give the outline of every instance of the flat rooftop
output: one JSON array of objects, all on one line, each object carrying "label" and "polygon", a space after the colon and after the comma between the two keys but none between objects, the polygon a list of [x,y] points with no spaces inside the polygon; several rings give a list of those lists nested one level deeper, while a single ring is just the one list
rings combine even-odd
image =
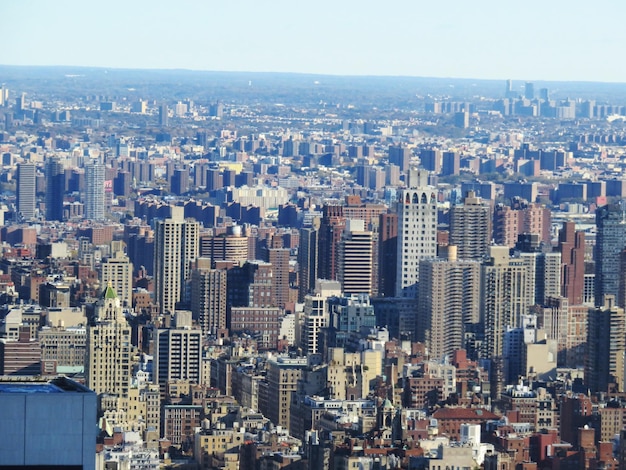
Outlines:
[{"label": "flat rooftop", "polygon": [[0,394],[5,393],[34,394],[67,393],[95,393],[88,388],[78,383],[63,376],[50,378],[19,376],[0,376]]}]

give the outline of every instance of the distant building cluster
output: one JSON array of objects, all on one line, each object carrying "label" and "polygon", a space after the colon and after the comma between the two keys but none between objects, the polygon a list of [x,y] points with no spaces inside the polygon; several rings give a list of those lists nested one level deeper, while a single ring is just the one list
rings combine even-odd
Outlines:
[{"label": "distant building cluster", "polygon": [[19,83],[0,88],[0,434],[0,468],[46,465],[89,469],[132,468],[300,469],[579,468],[624,468],[626,464],[626,156],[624,107],[599,100],[555,97],[527,82],[519,94],[508,80],[504,96],[431,95],[405,109],[361,106],[339,91],[334,105],[316,96],[266,101],[247,95],[231,100],[208,100],[189,90],[190,99],[171,100],[146,89],[144,97],[120,91],[114,96],[68,90],[66,99],[46,89],[24,92]]}]

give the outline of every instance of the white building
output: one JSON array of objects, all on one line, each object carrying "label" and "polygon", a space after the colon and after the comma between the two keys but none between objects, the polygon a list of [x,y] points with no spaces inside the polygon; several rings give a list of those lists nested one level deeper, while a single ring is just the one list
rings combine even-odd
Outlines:
[{"label": "white building", "polygon": [[399,191],[398,200],[398,224],[396,296],[416,298],[418,293],[417,287],[419,280],[419,261],[425,259],[437,257],[437,197],[436,188],[428,185],[428,173],[424,170],[409,170],[407,177],[407,188]]}]

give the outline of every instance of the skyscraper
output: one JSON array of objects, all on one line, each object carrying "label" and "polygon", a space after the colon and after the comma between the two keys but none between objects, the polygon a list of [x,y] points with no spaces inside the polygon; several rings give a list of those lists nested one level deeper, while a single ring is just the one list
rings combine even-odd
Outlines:
[{"label": "skyscraper", "polygon": [[105,190],[104,186],[105,176],[105,169],[104,165],[94,160],[85,165],[85,194],[84,205],[85,217],[90,220],[104,220],[105,216]]},{"label": "skyscraper", "polygon": [[190,280],[192,264],[198,256],[199,223],[192,219],[184,220],[183,207],[172,207],[172,217],[164,220],[157,220],[155,224],[155,245],[154,268],[155,300],[161,309],[161,313],[174,313],[177,302],[190,300],[190,293],[186,287],[186,281]]},{"label": "skyscraper", "polygon": [[465,199],[463,204],[453,206],[450,210],[450,245],[457,246],[457,255],[459,259],[476,260],[481,260],[487,255],[492,236],[491,227],[491,207],[479,197],[476,197],[474,191],[470,191]]},{"label": "skyscraper", "polygon": [[419,299],[416,332],[416,340],[424,342],[432,359],[438,360],[452,354],[454,350],[466,348],[465,342],[466,332],[473,331],[480,320],[480,265],[479,261],[463,260],[457,260],[455,251],[453,246],[449,246],[448,259],[429,259],[420,261],[420,268],[421,280],[419,284]]},{"label": "skyscraper", "polygon": [[608,295],[603,298],[603,305],[589,310],[588,321],[586,358],[585,365],[585,382],[592,392],[599,391],[609,391],[609,384],[613,383],[617,384],[618,391],[624,391],[624,354],[626,350],[625,340],[626,336],[626,316],[623,308],[617,307],[614,296]]},{"label": "skyscraper", "polygon": [[127,396],[132,372],[131,363],[132,354],[131,337],[131,328],[124,317],[119,297],[111,286],[107,286],[102,295],[95,305],[95,322],[87,328],[87,352],[85,372],[86,385],[99,394],[113,394],[123,397]]},{"label": "skyscraper", "polygon": [[25,220],[29,220],[34,218],[36,210],[36,169],[34,163],[18,163],[17,186],[17,200],[16,200],[18,216]]},{"label": "skyscraper", "polygon": [[319,256],[318,277],[324,279],[335,280],[337,277],[337,248],[346,224],[346,219],[343,213],[343,207],[338,205],[325,205],[323,208],[323,215],[320,226],[319,233]]},{"label": "skyscraper", "polygon": [[348,219],[344,233],[338,247],[338,280],[340,281],[343,293],[347,295],[356,294],[366,294],[371,295],[373,288],[373,236],[371,231],[366,231],[362,220]]},{"label": "skyscraper", "polygon": [[381,214],[379,217],[379,224],[378,271],[378,293],[380,296],[391,297],[395,296],[396,276],[397,274],[396,269],[389,268],[396,266],[397,254],[397,250],[398,218],[397,214],[389,213],[391,214]]},{"label": "skyscraper", "polygon": [[558,249],[561,254],[563,266],[561,286],[562,284],[562,291],[561,295],[567,298],[570,305],[581,305],[583,302],[583,292],[585,268],[584,264],[585,252],[585,233],[582,231],[575,231],[575,222],[565,222],[562,229],[559,232],[559,242]]},{"label": "skyscraper", "polygon": [[166,104],[162,104],[159,108],[159,125],[162,127],[168,127],[169,123],[169,119],[168,114],[169,112],[168,107]]},{"label": "skyscraper", "polygon": [[298,301],[303,302],[306,295],[311,293],[315,287],[315,282],[317,278],[318,256],[318,236],[319,232],[317,227],[303,227],[300,231],[300,243],[298,249],[299,286]]},{"label": "skyscraper", "polygon": [[211,334],[215,334],[217,330],[226,328],[226,319],[227,277],[226,270],[211,269],[211,260],[208,258],[197,258],[196,269],[193,270],[191,280],[191,309],[193,316],[198,322],[202,331],[203,335]]},{"label": "skyscraper", "polygon": [[596,221],[597,231],[595,249],[595,299],[596,305],[601,305],[604,295],[612,295],[618,298],[621,273],[620,268],[620,253],[626,246],[626,212],[623,203],[605,205],[596,210]]},{"label": "skyscraper", "polygon": [[58,221],[63,221],[63,197],[65,190],[65,175],[63,166],[58,158],[52,157],[46,161],[45,169],[46,185],[45,200],[46,220],[51,221],[53,220]]},{"label": "skyscraper", "polygon": [[407,188],[399,191],[398,202],[398,226],[396,292],[396,297],[407,297],[416,298],[418,293],[417,286],[419,279],[419,261],[423,259],[435,258],[437,254],[436,248],[437,208],[436,188],[429,186],[427,181],[428,173],[423,170],[409,170],[407,177]]}]

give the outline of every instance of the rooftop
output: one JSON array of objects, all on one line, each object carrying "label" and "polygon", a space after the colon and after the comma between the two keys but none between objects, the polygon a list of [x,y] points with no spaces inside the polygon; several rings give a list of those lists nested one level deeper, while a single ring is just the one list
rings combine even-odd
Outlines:
[{"label": "rooftop", "polygon": [[0,394],[5,393],[38,394],[59,393],[69,393],[73,392],[84,393],[93,393],[90,389],[65,377],[61,376],[53,378],[29,377],[19,376],[21,377],[0,376]]}]

